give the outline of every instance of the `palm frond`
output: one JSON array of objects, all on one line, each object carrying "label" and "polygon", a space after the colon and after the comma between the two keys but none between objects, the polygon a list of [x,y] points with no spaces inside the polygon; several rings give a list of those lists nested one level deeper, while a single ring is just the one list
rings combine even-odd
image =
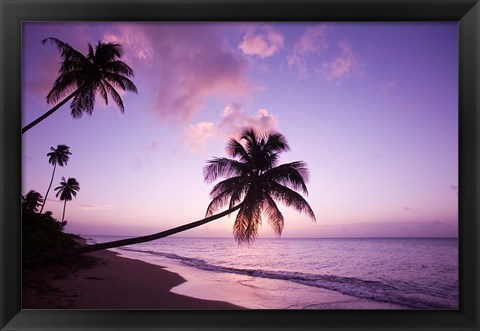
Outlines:
[{"label": "palm frond", "polygon": [[117,105],[121,112],[122,114],[125,111],[123,102],[121,97],[115,89],[108,81],[104,80],[101,82],[103,82],[106,88],[112,97],[112,98]]},{"label": "palm frond", "polygon": [[95,96],[96,94],[93,86],[86,85],[79,89],[77,94],[74,97],[70,105],[71,113],[74,118],[81,118],[84,112],[91,115],[93,111],[95,102]]},{"label": "palm frond", "polygon": [[137,87],[135,85],[131,80],[119,74],[104,71],[102,74],[104,78],[104,81],[108,79],[108,82],[114,86],[121,88],[123,90],[130,91],[136,93],[138,93]]},{"label": "palm frond", "polygon": [[101,80],[98,84],[98,89],[100,94],[106,105],[108,105],[108,94],[105,86]]},{"label": "palm frond", "polygon": [[230,208],[235,206],[231,204],[234,204],[241,199],[237,199],[232,202],[232,197],[242,197],[244,192],[244,185],[242,182],[242,177],[239,176],[235,177],[229,178],[216,184],[210,193],[212,200],[207,209],[206,215],[209,216],[213,215],[213,213],[228,203],[229,198],[230,200]]},{"label": "palm frond", "polygon": [[270,154],[282,152],[286,152],[290,150],[290,148],[286,139],[285,136],[278,132],[274,131],[275,132],[270,132],[266,133],[263,135],[264,143],[264,150],[265,152]]},{"label": "palm frond", "polygon": [[308,195],[308,190],[306,184],[308,182],[309,176],[308,168],[306,163],[302,161],[296,161],[278,166],[271,169],[265,172],[265,177],[269,180],[273,181],[286,186],[294,190],[301,190],[304,194]]},{"label": "palm frond", "polygon": [[251,161],[250,157],[244,147],[240,142],[235,139],[232,138],[228,141],[226,150],[229,155],[234,158],[238,156],[239,156],[240,160],[244,162],[250,163]]},{"label": "palm frond", "polygon": [[233,228],[234,239],[235,238],[239,244],[244,243],[250,243],[258,237],[258,229],[261,224],[261,206],[257,203],[250,203],[250,201],[245,201],[241,208],[239,210],[234,223]]},{"label": "palm frond", "polygon": [[123,53],[122,46],[119,44],[110,42],[106,43],[99,41],[95,48],[95,53],[94,62],[100,64],[101,64],[113,61],[117,58],[121,57]]},{"label": "palm frond", "polygon": [[288,207],[292,207],[298,211],[302,213],[302,212],[309,216],[314,222],[316,219],[315,214],[311,208],[306,200],[298,193],[294,191],[289,188],[277,183],[270,183],[269,188],[269,192],[272,197],[284,203]]},{"label": "palm frond", "polygon": [[48,93],[46,97],[47,103],[51,104],[56,102],[65,95],[70,93],[77,89],[81,84],[78,79],[78,75],[77,72],[69,72],[59,76],[54,82],[52,89]]},{"label": "palm frond", "polygon": [[254,159],[258,154],[260,152],[258,144],[258,138],[256,133],[254,129],[252,128],[247,128],[242,131],[240,140],[245,140],[246,142],[245,149],[247,153],[250,157],[252,159]]},{"label": "palm frond", "polygon": [[65,60],[70,61],[82,61],[82,59],[85,59],[85,56],[81,53],[76,50],[67,43],[64,42],[58,39],[53,37],[49,37],[42,40],[41,43],[44,45],[48,43],[49,43],[56,46],[61,53],[61,57]]},{"label": "palm frond", "polygon": [[214,158],[211,160],[207,161],[207,165],[203,169],[204,180],[208,183],[210,183],[221,177],[227,178],[233,175],[237,176],[248,172],[248,166],[238,161],[232,159],[224,158]]},{"label": "palm frond", "polygon": [[127,76],[128,77],[134,77],[134,72],[132,68],[122,61],[118,60],[116,60],[106,63],[105,64],[103,70],[109,72]]},{"label": "palm frond", "polygon": [[277,236],[280,237],[284,226],[284,218],[277,205],[271,196],[267,194],[264,199],[264,203],[263,208],[267,217],[269,223]]}]

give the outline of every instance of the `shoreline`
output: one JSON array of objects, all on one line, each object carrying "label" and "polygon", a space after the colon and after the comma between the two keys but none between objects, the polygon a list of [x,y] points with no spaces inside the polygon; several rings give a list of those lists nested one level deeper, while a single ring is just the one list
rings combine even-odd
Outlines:
[{"label": "shoreline", "polygon": [[[165,269],[183,277],[186,281],[173,288],[170,292],[205,300],[217,300],[221,301],[227,298],[232,304],[249,309],[305,309],[334,310],[339,309],[362,310],[395,310],[412,309],[406,306],[356,297],[332,290],[300,284],[286,280],[265,278],[245,275],[204,270],[165,258],[145,253],[126,251],[117,248],[113,250],[123,258],[145,262]],[[292,291],[297,294],[292,297]]]},{"label": "shoreline", "polygon": [[[36,266],[23,271],[22,302],[22,309],[214,309],[218,310],[237,309],[245,308],[222,301],[199,299],[171,292],[171,289],[185,282],[184,278],[178,274],[167,270],[163,267],[137,260],[121,257],[117,253],[105,250],[84,254],[92,258],[90,265],[81,266],[75,270],[60,266]],[[80,244],[86,244],[86,240],[80,240]]]},{"label": "shoreline", "polygon": [[[177,309],[181,310],[196,309],[204,310],[251,309],[382,309],[387,310],[410,309],[404,306],[359,298],[331,290],[311,287],[282,280],[267,279],[249,276],[202,270],[166,259],[142,254],[128,253],[118,249],[98,251],[84,254],[86,262],[78,267],[72,268],[57,265],[51,266],[39,266],[23,271],[22,309]],[[309,301],[292,299],[283,291],[287,287],[296,293],[308,293],[302,297],[311,297]],[[87,245],[87,241],[83,239],[77,241],[82,245]]]}]

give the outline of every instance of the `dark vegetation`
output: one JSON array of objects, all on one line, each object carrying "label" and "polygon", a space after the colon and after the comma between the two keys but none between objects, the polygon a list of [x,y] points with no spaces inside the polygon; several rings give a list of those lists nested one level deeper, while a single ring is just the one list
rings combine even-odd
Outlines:
[{"label": "dark vegetation", "polygon": [[[60,249],[67,249],[81,246],[79,243],[82,238],[77,235],[65,233],[64,229],[67,223],[66,221],[62,222],[55,219],[49,211],[42,214],[30,211],[23,208],[22,217],[22,257],[40,254],[50,251]],[[95,259],[85,256],[66,256],[48,261],[48,265],[57,264],[73,268],[89,265],[93,263]]]}]

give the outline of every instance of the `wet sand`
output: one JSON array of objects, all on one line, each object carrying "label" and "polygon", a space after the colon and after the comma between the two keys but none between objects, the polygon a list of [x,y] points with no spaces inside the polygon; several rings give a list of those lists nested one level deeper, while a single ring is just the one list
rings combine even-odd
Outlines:
[{"label": "wet sand", "polygon": [[104,250],[87,254],[91,258],[91,264],[73,270],[60,266],[43,266],[33,267],[25,270],[23,279],[22,304],[22,309],[242,309],[242,307],[225,302],[199,299],[170,292],[172,288],[181,284],[186,280],[179,275],[166,270],[162,267],[135,260],[119,257],[116,253]]}]

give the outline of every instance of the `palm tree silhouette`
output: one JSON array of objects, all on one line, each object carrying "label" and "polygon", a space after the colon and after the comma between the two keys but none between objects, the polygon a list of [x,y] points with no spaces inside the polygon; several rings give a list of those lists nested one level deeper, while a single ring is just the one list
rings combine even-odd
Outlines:
[{"label": "palm tree silhouette", "polygon": [[[135,244],[155,240],[197,227],[230,214],[238,210],[234,226],[234,236],[239,243],[252,241],[256,236],[263,212],[272,226],[276,234],[280,236],[283,228],[284,218],[274,201],[277,200],[300,211],[305,213],[315,221],[315,216],[311,208],[302,196],[294,191],[299,190],[304,194],[308,194],[306,183],[308,179],[308,172],[306,164],[300,161],[278,165],[279,153],[288,151],[289,147],[284,136],[277,132],[259,135],[252,129],[245,129],[239,141],[232,139],[228,142],[227,151],[234,159],[238,156],[239,160],[224,158],[215,158],[209,161],[204,169],[204,178],[207,183],[212,182],[221,177],[228,178],[216,184],[210,193],[212,200],[207,209],[204,219],[154,234],[150,235],[79,247],[65,250],[51,252],[26,259],[26,263],[41,262],[49,259]],[[229,209],[214,215],[215,211],[228,203]]]},{"label": "palm tree silhouette", "polygon": [[[42,40],[43,44],[49,43],[57,46],[63,59],[57,79],[47,96],[47,103],[52,104],[58,102],[55,106],[22,129],[22,134],[52,114],[71,99],[73,99],[70,105],[71,113],[74,118],[79,118],[85,113],[91,115],[94,109],[95,99],[98,92],[107,105],[109,94],[117,105],[122,113],[124,113],[124,107],[122,99],[116,88],[137,93],[136,85],[127,77],[134,77],[134,72],[130,67],[119,59],[123,54],[121,44],[98,42],[94,49],[91,44],[88,44],[88,52],[86,56],[76,50],[67,43],[55,38],[50,37]],[[59,102],[60,98],[65,98]]]},{"label": "palm tree silhouette", "polygon": [[[212,182],[221,177],[227,178],[215,185],[210,194],[212,200],[207,209],[206,216],[211,216],[217,210],[227,204],[231,209],[243,201],[235,220],[233,228],[234,236],[239,243],[250,242],[258,236],[258,228],[261,223],[263,213],[277,236],[281,235],[284,224],[284,218],[277,205],[276,200],[307,214],[315,221],[314,212],[306,201],[296,190],[308,195],[306,184],[308,177],[307,164],[301,161],[278,165],[279,154],[290,149],[284,136],[277,132],[266,134],[258,134],[252,129],[244,129],[240,141],[231,138],[227,146],[227,152],[234,159],[224,158],[215,158],[209,161],[204,170],[204,177],[207,182]],[[243,146],[241,140],[246,141]]]},{"label": "palm tree silhouette", "polygon": [[49,158],[48,162],[54,166],[52,175],[50,183],[46,193],[44,201],[40,210],[41,214],[43,210],[53,181],[55,172],[57,164],[62,167],[67,164],[69,160],[69,156],[71,153],[69,150],[69,146],[61,144],[62,145],[57,145],[56,149],[51,146],[51,152],[47,153],[47,155]]},{"label": "palm tree silhouette", "polygon": [[69,178],[66,181],[64,177],[62,177],[62,181],[60,182],[60,186],[56,187],[55,190],[58,191],[56,195],[56,197],[60,197],[60,201],[64,201],[64,205],[62,218],[62,222],[64,222],[64,219],[66,204],[67,201],[71,201],[75,196],[76,198],[77,193],[80,189],[80,188],[79,184],[75,178]]},{"label": "palm tree silhouette", "polygon": [[22,196],[22,209],[26,212],[32,213],[36,213],[39,206],[41,206],[43,201],[43,198],[41,194],[33,190],[31,190],[24,196]]}]

